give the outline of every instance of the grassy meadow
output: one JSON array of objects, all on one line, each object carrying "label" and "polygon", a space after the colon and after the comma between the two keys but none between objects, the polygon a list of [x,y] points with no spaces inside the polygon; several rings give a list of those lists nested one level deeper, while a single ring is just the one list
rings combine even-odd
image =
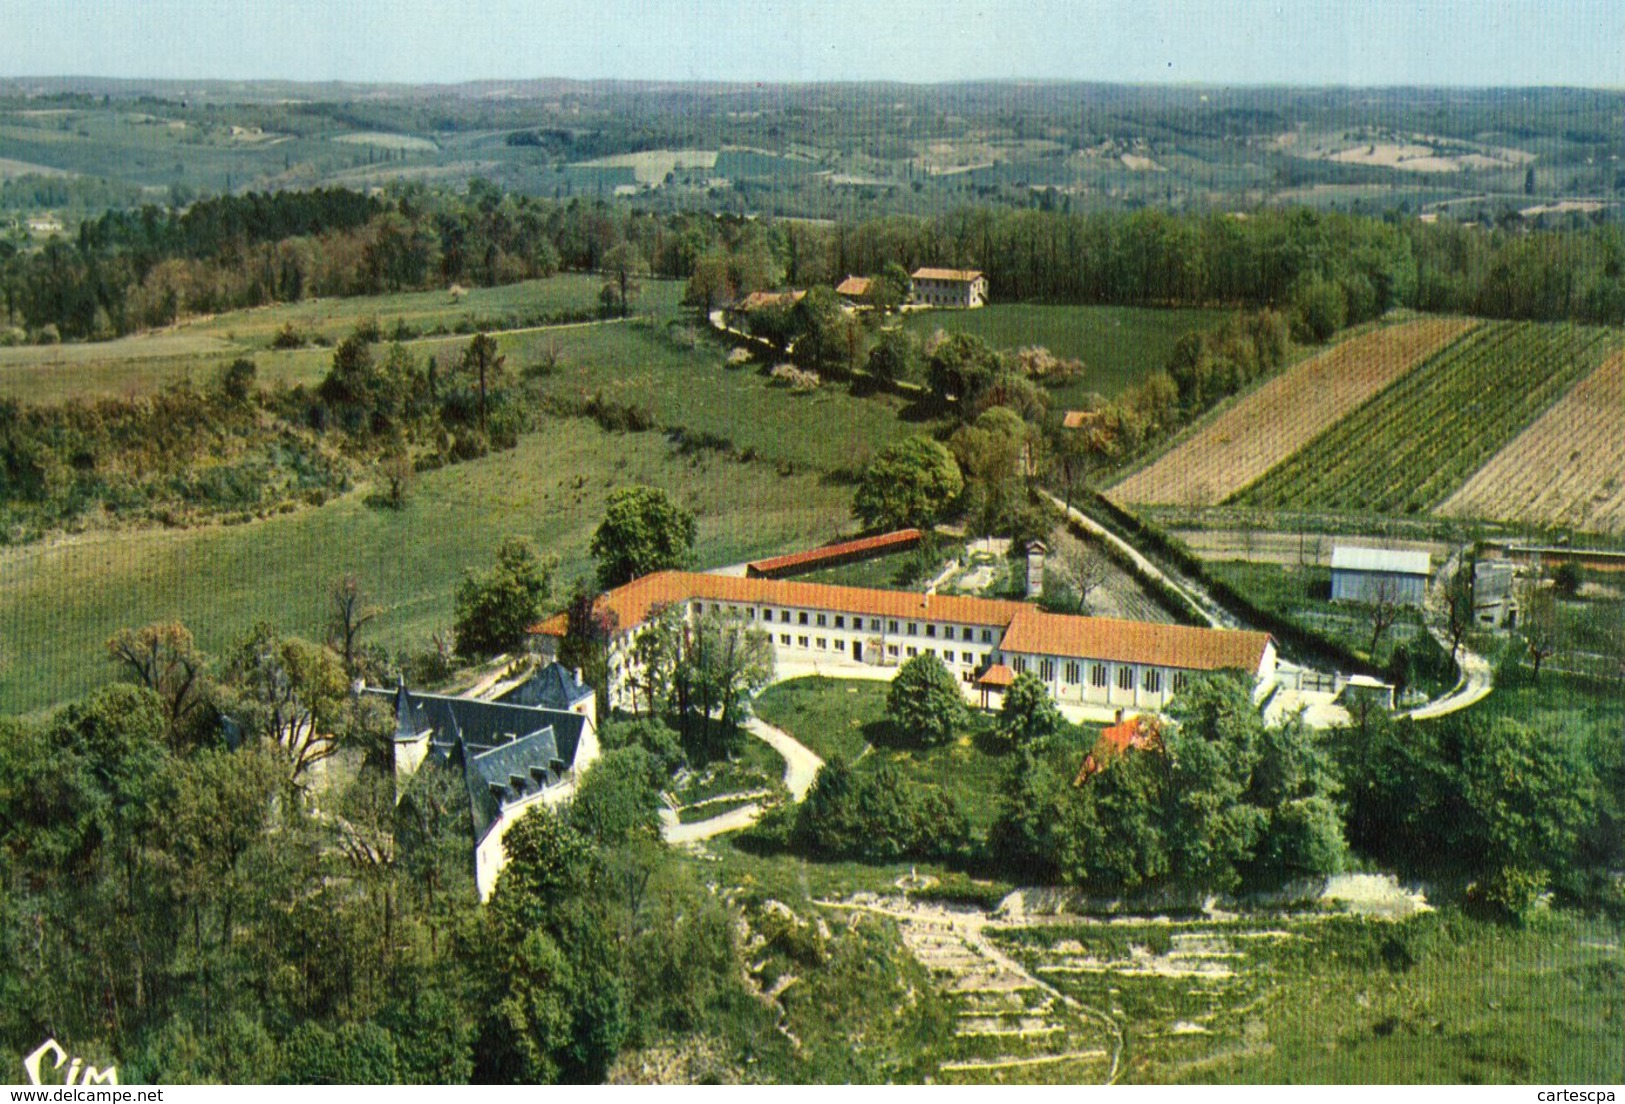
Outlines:
[{"label": "grassy meadow", "polygon": [[995,304],[975,310],[919,311],[905,315],[905,326],[923,339],[939,328],[952,333],[962,332],[980,337],[996,348],[1013,349],[1042,345],[1058,356],[1083,360],[1087,369],[1079,379],[1052,391],[1056,406],[1075,406],[1089,392],[1111,396],[1165,365],[1177,341],[1187,333],[1214,327],[1229,315],[1227,311],[1202,309],[1164,309],[1106,306],[1058,306],[1023,304]]},{"label": "grassy meadow", "polygon": [[[540,350],[526,343],[537,332],[565,334],[583,326],[536,331],[531,321],[596,310],[602,279],[594,274],[566,273],[496,288],[473,288],[457,300],[444,290],[346,298],[316,299],[184,320],[172,327],[108,341],[0,348],[0,396],[33,403],[57,403],[73,398],[123,397],[149,393],[187,378],[201,387],[221,368],[240,356],[254,360],[261,386],[315,384],[331,364],[332,349],[316,344],[294,349],[274,349],[273,338],[288,324],[309,342],[336,343],[365,320],[376,320],[387,340],[403,325],[417,335],[440,329],[445,333],[406,342],[418,355],[455,355],[477,329],[500,331],[527,328],[503,339],[505,347],[524,354]],[[634,304],[636,316],[667,320],[678,314],[683,285],[679,282],[648,280]]]},{"label": "grassy meadow", "polygon": [[382,613],[373,638],[392,647],[421,641],[450,622],[455,583],[464,568],[485,565],[505,536],[522,533],[561,559],[560,594],[570,578],[590,571],[587,546],[611,489],[632,481],[659,485],[676,494],[699,519],[698,558],[703,565],[728,563],[824,541],[849,522],[850,490],[812,473],[782,477],[767,463],[741,463],[711,452],[681,457],[660,433],[611,436],[582,418],[551,421],[512,450],[421,475],[402,511],[369,508],[360,490],[334,502],[245,525],[95,533],[0,551],[0,712],[26,712],[72,700],[114,676],[101,645],[117,628],[176,618],[190,626],[206,651],[219,652],[260,618],[291,631],[320,636],[324,586],[344,572],[356,572]]}]

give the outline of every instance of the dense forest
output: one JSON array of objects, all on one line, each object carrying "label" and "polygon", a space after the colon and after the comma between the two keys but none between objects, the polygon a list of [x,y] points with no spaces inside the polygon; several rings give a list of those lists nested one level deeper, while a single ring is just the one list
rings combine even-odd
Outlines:
[{"label": "dense forest", "polygon": [[995,301],[1152,305],[1227,305],[1289,309],[1309,319],[1318,338],[1397,306],[1486,316],[1625,323],[1625,232],[1612,223],[1546,230],[1319,213],[1308,209],[1194,216],[1156,211],[1090,214],[965,208],[937,218],[890,217],[830,225],[652,213],[599,201],[556,202],[509,195],[478,182],[462,196],[407,186],[381,198],[340,189],[216,198],[183,209],[111,211],[81,224],[75,241],[53,240],[35,252],[0,245],[0,289],[13,342],[108,337],[202,313],[316,296],[353,295],[463,284],[494,285],[568,269],[630,268],[686,279],[713,253],[733,260],[707,295],[717,301],[783,280],[796,287],[834,282],[851,273],[880,273],[887,264],[974,267],[987,272]]}]

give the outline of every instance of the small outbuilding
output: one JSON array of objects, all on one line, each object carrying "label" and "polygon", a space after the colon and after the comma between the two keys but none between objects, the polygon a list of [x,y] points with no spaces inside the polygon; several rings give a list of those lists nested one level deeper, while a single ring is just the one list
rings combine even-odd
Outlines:
[{"label": "small outbuilding", "polygon": [[1383,601],[1419,607],[1423,604],[1427,583],[1431,575],[1431,558],[1426,551],[1406,551],[1337,545],[1333,551],[1331,566],[1331,600],[1364,603]]}]

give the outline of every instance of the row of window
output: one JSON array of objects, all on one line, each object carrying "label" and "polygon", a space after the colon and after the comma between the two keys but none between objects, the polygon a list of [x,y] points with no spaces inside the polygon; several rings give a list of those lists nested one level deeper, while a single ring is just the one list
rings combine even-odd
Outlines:
[{"label": "row of window", "polygon": [[[794,611],[794,623],[802,626],[848,628],[848,616],[839,614],[811,613],[805,611]],[[921,625],[917,622],[901,623],[897,620],[886,620],[886,632],[893,634],[921,635]],[[958,628],[958,639],[971,642],[979,631],[982,643],[993,643],[993,630],[989,628],[974,629],[968,626]],[[928,638],[936,638],[940,627],[943,640],[956,640],[956,627],[951,625],[941,626],[929,622],[924,624],[923,635]],[[741,608],[729,605],[728,612],[735,615],[743,614],[745,620],[757,620],[757,607]],[[792,624],[792,610],[780,609],[777,618],[778,623]],[[850,626],[851,631],[863,631],[865,618],[852,615]],[[882,618],[868,618],[868,631],[881,632]],[[761,617],[765,623],[775,622],[774,609],[762,608]],[[704,612],[704,602],[694,602],[691,607],[697,616]],[[721,603],[712,603],[712,613],[719,614],[724,611]]]},{"label": "row of window", "polygon": [[[991,662],[991,653],[978,654],[966,651],[956,653],[951,649],[939,650],[892,644],[886,647],[886,656],[892,659],[914,658],[922,653],[938,655],[944,662],[951,664],[956,662],[962,665],[974,667],[985,666]],[[779,633],[778,643],[783,646],[792,646],[792,639],[795,647],[827,650],[846,651],[846,642],[838,638],[812,637],[801,635],[793,637],[788,633]]]},{"label": "row of window", "polygon": [[[1163,670],[1155,668],[1144,668],[1140,677],[1141,689],[1148,693],[1161,693],[1163,689]],[[1105,663],[1096,662],[1088,664],[1089,683],[1093,688],[1102,689],[1108,687],[1108,669]],[[1082,681],[1084,664],[1077,661],[1066,661],[1061,669],[1064,682],[1075,685]],[[1118,690],[1131,691],[1135,688],[1135,674],[1133,666],[1118,665],[1116,683]],[[1038,661],[1037,675],[1044,681],[1052,682],[1056,680],[1057,664],[1055,659],[1045,658]],[[1188,673],[1176,670],[1172,675],[1172,692],[1179,693],[1184,691],[1188,683]],[[1020,674],[1029,670],[1029,663],[1025,657],[1017,656],[1012,661],[1012,668]]]}]

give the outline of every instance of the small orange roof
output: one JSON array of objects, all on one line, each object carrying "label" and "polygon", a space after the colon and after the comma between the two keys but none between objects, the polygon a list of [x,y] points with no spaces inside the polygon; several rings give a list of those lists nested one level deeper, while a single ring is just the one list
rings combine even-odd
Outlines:
[{"label": "small orange roof", "polygon": [[989,667],[977,680],[978,685],[993,687],[1007,687],[1013,684],[1015,676],[1011,668],[1003,664],[996,664]]},{"label": "small orange roof", "polygon": [[824,561],[867,552],[878,552],[893,547],[917,543],[922,537],[921,530],[910,528],[820,547],[752,562],[747,565],[748,569],[756,574],[769,575],[791,568],[810,566]]},{"label": "small orange roof", "polygon": [[1177,625],[1047,613],[1024,603],[1009,625],[1001,646],[1003,651],[1064,657],[1078,657],[1190,670],[1215,670],[1235,668],[1251,673],[1258,671],[1271,636],[1266,633],[1191,627]]},{"label": "small orange roof", "polygon": [[836,293],[843,296],[855,298],[861,298],[868,295],[872,284],[871,278],[848,275],[835,289]]},{"label": "small orange roof", "polygon": [[1099,418],[1098,412],[1088,411],[1067,410],[1063,418],[1063,427],[1069,429],[1077,429]]},{"label": "small orange roof", "polygon": [[978,270],[970,270],[928,267],[921,267],[912,274],[912,279],[919,280],[951,281],[968,283],[983,277],[983,273]]},{"label": "small orange roof", "polygon": [[1095,747],[1086,757],[1074,781],[1074,786],[1081,786],[1102,769],[1113,759],[1132,749],[1141,750],[1159,749],[1161,745],[1160,725],[1155,717],[1137,715],[1104,730]]},{"label": "small orange roof", "polygon": [[798,303],[807,293],[802,290],[779,292],[755,291],[739,300],[734,309],[747,312],[767,307]]}]

